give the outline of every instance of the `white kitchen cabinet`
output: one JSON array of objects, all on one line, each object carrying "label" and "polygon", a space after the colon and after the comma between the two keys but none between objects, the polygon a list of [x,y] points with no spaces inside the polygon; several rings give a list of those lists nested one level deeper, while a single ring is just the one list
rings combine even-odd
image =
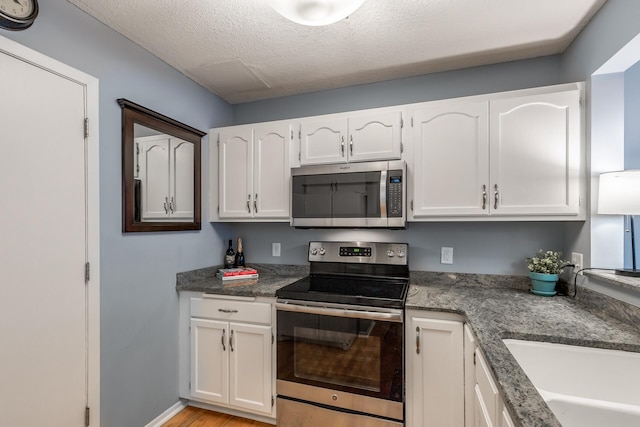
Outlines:
[{"label": "white kitchen cabinet", "polygon": [[424,426],[451,427],[464,427],[463,323],[455,316],[439,315],[422,311],[407,311],[407,344],[406,363],[407,393],[406,412],[407,426],[420,427]]},{"label": "white kitchen cabinet", "polygon": [[371,110],[303,119],[300,123],[300,165],[324,164],[401,159],[402,125],[402,114],[400,110]]},{"label": "white kitchen cabinet", "polygon": [[500,395],[487,363],[480,351],[476,348],[475,359],[475,427],[499,427],[502,408]]},{"label": "white kitchen cabinet", "polygon": [[194,213],[194,179],[194,144],[183,140],[165,135],[156,136],[140,137],[135,139],[137,164],[136,165],[137,178],[140,182],[140,220],[145,221],[161,220],[192,221]]},{"label": "white kitchen cabinet", "polygon": [[580,103],[581,85],[571,84],[560,87],[529,90],[420,104],[412,109],[412,122],[413,164],[407,165],[410,172],[410,194],[409,219],[414,221],[479,219],[516,220],[559,220],[584,219],[585,206],[581,206],[580,179],[582,171],[583,112]]},{"label": "white kitchen cabinet", "polygon": [[465,417],[465,427],[475,427],[475,362],[474,354],[476,349],[476,340],[468,324],[464,324],[464,373]]},{"label": "white kitchen cabinet", "polygon": [[431,103],[423,108],[416,110],[413,116],[414,163],[413,184],[413,214],[415,218],[425,216],[482,215],[488,213],[487,200],[489,180],[489,101],[455,103],[445,101]]},{"label": "white kitchen cabinet", "polygon": [[292,128],[288,122],[271,122],[261,124],[238,126],[210,130],[212,135],[217,134],[218,146],[218,173],[211,175],[218,178],[218,183],[212,182],[212,187],[216,184],[218,204],[214,220],[289,220],[290,186],[290,149],[292,134]]},{"label": "white kitchen cabinet", "polygon": [[[273,366],[272,305],[264,302],[256,302],[249,298],[239,300],[202,294],[181,297],[181,322],[188,316],[189,322],[189,357],[183,356],[181,360],[188,359],[189,379],[188,389],[181,381],[181,397],[215,406],[222,409],[256,414],[272,418],[274,414],[273,400],[275,395],[275,386]],[[189,306],[189,314],[182,313]]]}]

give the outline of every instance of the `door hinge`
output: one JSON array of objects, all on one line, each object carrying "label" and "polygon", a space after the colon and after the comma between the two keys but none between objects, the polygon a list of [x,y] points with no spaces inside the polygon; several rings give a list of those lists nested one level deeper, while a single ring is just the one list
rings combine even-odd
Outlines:
[{"label": "door hinge", "polygon": [[414,202],[415,201],[411,200],[410,207],[411,207],[411,211],[414,211]]},{"label": "door hinge", "polygon": [[404,151],[404,145],[402,142],[400,145],[400,152],[403,153]]},{"label": "door hinge", "polygon": [[217,140],[217,144],[219,147],[220,143],[220,136],[218,133]]},{"label": "door hinge", "polygon": [[89,282],[90,280],[90,264],[91,263],[87,262],[85,264],[85,282]]},{"label": "door hinge", "polygon": [[411,117],[411,127],[414,127],[414,119],[415,118]]},{"label": "door hinge", "polygon": [[400,126],[402,129],[404,126],[404,121],[401,117]]},{"label": "door hinge", "polygon": [[274,404],[274,397],[272,394],[271,401],[271,405],[273,408]]},{"label": "door hinge", "polygon": [[475,367],[476,364],[476,354],[474,351],[473,358],[473,363]]},{"label": "door hinge", "polygon": [[90,119],[86,118],[84,120],[84,138],[88,138],[89,136],[89,120]]},{"label": "door hinge", "polygon": [[85,409],[85,427],[88,427],[90,424],[90,409],[91,408],[87,407]]},{"label": "door hinge", "polygon": [[298,160],[301,161],[301,153],[299,150],[298,156]]},{"label": "door hinge", "polygon": [[272,332],[271,337],[271,344],[273,345],[275,340],[274,335]]}]

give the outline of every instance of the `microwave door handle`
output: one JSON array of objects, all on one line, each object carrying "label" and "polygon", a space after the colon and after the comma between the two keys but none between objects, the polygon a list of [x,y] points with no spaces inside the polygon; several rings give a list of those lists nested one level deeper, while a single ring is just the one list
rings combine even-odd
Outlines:
[{"label": "microwave door handle", "polygon": [[387,179],[388,171],[383,169],[380,176],[380,218],[387,218],[387,206],[386,202],[387,196]]}]

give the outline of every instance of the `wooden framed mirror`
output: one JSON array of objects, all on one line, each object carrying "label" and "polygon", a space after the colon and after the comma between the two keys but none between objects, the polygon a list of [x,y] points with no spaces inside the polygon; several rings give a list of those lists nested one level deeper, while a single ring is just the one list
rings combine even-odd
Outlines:
[{"label": "wooden framed mirror", "polygon": [[122,186],[123,232],[141,232],[201,230],[201,139],[206,133],[198,130],[127,100],[122,98],[117,100],[122,109]]}]

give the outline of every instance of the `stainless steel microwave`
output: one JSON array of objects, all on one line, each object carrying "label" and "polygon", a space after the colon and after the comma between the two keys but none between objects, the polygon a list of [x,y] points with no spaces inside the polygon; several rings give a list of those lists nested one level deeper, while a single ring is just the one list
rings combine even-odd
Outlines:
[{"label": "stainless steel microwave", "polygon": [[344,164],[306,166],[292,169],[292,179],[291,204],[292,214],[291,225],[300,228],[404,228],[406,223],[406,165],[404,161],[385,161]]}]

